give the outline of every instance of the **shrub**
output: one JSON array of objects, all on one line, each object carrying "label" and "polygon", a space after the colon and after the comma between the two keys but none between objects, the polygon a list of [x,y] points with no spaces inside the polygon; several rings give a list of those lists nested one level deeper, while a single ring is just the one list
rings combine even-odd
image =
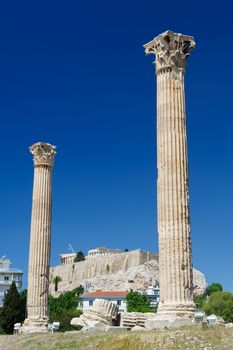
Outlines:
[{"label": "shrub", "polygon": [[225,322],[233,322],[233,293],[227,292],[213,292],[209,297],[203,307],[203,310],[208,314],[206,315],[215,314],[223,318]]},{"label": "shrub", "polygon": [[[58,298],[55,298],[50,295],[49,296],[49,322],[52,322],[51,323],[55,321],[60,322],[60,326],[59,330],[62,332],[72,330],[78,328],[75,328],[70,325],[71,319],[75,317],[78,317],[83,313],[79,310],[77,310],[78,302],[77,290],[75,289],[76,290],[66,292],[61,294]],[[78,289],[80,293],[81,289],[81,285]]]},{"label": "shrub", "polygon": [[146,295],[145,294],[141,294],[138,292],[134,291],[130,291],[127,295],[126,297],[127,311],[130,312],[150,312],[152,311],[149,305],[149,303]]}]

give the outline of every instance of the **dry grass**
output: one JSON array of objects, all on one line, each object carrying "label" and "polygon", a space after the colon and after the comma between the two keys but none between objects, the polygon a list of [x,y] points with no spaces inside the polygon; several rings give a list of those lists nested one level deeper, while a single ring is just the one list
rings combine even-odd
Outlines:
[{"label": "dry grass", "polygon": [[168,330],[161,330],[123,333],[102,333],[94,334],[72,333],[43,334],[4,336],[0,336],[0,350],[180,350],[202,350],[233,350],[233,329],[228,329],[220,327],[212,327],[204,329],[198,327],[184,328]]}]

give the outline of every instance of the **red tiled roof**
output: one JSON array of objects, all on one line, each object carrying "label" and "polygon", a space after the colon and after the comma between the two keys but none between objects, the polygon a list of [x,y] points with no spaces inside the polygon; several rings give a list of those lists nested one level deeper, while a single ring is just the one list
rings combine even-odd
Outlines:
[{"label": "red tiled roof", "polygon": [[85,297],[85,298],[89,297],[93,298],[110,297],[127,297],[125,296],[129,293],[125,291],[96,291],[94,292],[89,293],[85,293],[79,296],[81,297]]}]

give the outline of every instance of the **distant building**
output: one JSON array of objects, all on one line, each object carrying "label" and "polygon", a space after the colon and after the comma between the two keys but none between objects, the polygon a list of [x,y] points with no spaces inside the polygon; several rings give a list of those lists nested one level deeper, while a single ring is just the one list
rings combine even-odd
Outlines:
[{"label": "distant building", "polygon": [[97,291],[95,292],[85,293],[80,296],[80,308],[84,311],[85,311],[92,308],[94,300],[97,299],[104,299],[109,300],[115,304],[119,306],[119,311],[122,312],[126,311],[126,297],[128,292],[126,291]]},{"label": "distant building", "polygon": [[11,261],[4,256],[0,259],[0,307],[4,306],[3,305],[3,300],[6,292],[9,288],[14,280],[15,284],[16,282],[16,287],[20,290],[22,286],[22,277],[23,273],[22,270],[16,269],[10,269]]},{"label": "distant building", "polygon": [[159,287],[149,286],[146,290],[145,292],[151,308],[157,307],[156,306],[159,301],[160,294]]},{"label": "distant building", "polygon": [[[126,301],[126,297],[128,293],[128,291],[97,291],[93,292],[86,292],[79,296],[80,302],[79,307],[85,311],[92,308],[94,300],[97,299],[105,299],[109,300],[115,304],[117,304],[120,312],[126,312],[127,310]],[[147,291],[138,291],[141,293],[146,295],[149,302],[149,304],[151,308],[155,308],[157,304],[159,301],[159,287],[150,286],[145,290]]]},{"label": "distant building", "polygon": [[77,257],[77,253],[68,253],[66,254],[60,254],[60,265],[62,265],[71,264],[75,262],[75,258]]},{"label": "distant building", "polygon": [[89,259],[94,258],[100,256],[106,256],[116,254],[122,253],[123,252],[122,250],[106,248],[104,247],[100,247],[98,248],[92,249],[88,251],[88,256],[87,254],[86,259]]}]

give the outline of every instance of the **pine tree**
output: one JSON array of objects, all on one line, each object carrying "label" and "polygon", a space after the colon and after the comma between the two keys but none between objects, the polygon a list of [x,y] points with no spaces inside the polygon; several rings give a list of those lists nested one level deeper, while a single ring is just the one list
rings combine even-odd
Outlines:
[{"label": "pine tree", "polygon": [[1,316],[1,325],[5,333],[10,334],[12,334],[14,330],[14,324],[23,320],[22,317],[22,311],[21,300],[20,295],[15,284],[15,282],[12,282],[11,286],[5,296],[3,303],[2,311]]}]

